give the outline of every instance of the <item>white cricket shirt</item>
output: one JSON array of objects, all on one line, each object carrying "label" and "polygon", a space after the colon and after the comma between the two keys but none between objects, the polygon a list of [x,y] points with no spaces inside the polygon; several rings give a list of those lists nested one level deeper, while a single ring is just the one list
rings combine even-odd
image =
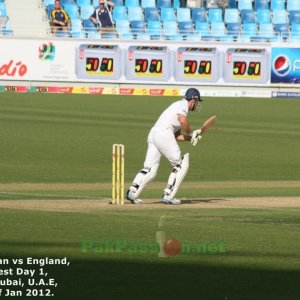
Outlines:
[{"label": "white cricket shirt", "polygon": [[189,110],[188,107],[188,101],[184,99],[182,99],[171,104],[169,107],[164,110],[156,122],[154,126],[155,127],[159,127],[171,129],[174,133],[178,132],[181,128],[181,125],[178,119],[178,114],[182,115],[187,116]]}]

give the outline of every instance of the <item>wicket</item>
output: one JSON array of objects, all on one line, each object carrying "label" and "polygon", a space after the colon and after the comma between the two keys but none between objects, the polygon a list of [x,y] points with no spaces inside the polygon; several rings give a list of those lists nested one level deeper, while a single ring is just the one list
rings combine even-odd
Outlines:
[{"label": "wicket", "polygon": [[124,203],[124,167],[125,159],[124,161],[125,150],[125,146],[122,144],[113,144],[112,149],[112,200],[111,204],[119,204],[123,205]]}]

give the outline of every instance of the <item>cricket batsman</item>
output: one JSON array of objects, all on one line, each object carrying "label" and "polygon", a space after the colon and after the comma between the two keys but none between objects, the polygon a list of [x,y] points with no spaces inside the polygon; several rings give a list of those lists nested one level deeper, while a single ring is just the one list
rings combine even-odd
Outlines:
[{"label": "cricket batsman", "polygon": [[138,198],[148,183],[155,178],[162,155],[169,161],[173,168],[169,177],[167,185],[162,196],[161,201],[166,204],[178,205],[182,202],[175,198],[176,193],[188,170],[189,166],[189,154],[187,153],[182,157],[177,141],[189,141],[195,146],[201,137],[201,128],[192,132],[187,117],[189,111],[197,111],[199,108],[199,101],[202,101],[199,91],[195,88],[190,88],[186,91],[184,99],[175,102],[164,110],[150,131],[147,139],[148,147],[143,169],[135,176],[132,184],[126,194],[126,198],[134,204],[141,204],[142,200]]}]

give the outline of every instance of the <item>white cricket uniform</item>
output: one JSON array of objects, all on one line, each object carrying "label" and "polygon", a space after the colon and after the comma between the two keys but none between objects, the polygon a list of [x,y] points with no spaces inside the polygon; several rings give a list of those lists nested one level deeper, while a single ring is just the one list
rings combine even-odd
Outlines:
[{"label": "white cricket uniform", "polygon": [[165,109],[162,113],[155,124],[150,131],[147,142],[148,142],[148,148],[144,164],[144,168],[152,168],[155,164],[159,164],[161,156],[165,156],[174,167],[180,165],[182,160],[181,156],[181,152],[175,137],[175,133],[181,129],[181,125],[178,119],[178,114],[182,115],[187,116],[189,111],[188,105],[188,101],[184,99],[172,103],[167,109]]}]

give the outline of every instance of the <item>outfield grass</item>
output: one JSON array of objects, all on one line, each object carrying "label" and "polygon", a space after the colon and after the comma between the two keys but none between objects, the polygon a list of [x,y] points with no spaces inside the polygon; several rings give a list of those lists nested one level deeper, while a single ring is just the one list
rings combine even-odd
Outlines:
[{"label": "outfield grass", "polygon": [[[187,209],[183,206],[177,209],[162,206],[144,210],[127,207],[121,209],[107,206],[105,210],[97,209],[91,212],[56,212],[0,208],[0,258],[10,257],[68,257],[72,264],[67,268],[58,266],[46,268],[59,283],[54,299],[242,299],[299,299],[300,260],[299,253],[299,208],[239,209]],[[61,199],[76,199],[84,204],[85,199],[106,199],[110,197],[111,161],[111,147],[113,143],[123,143],[126,147],[126,181],[128,185],[142,165],[147,145],[146,138],[150,128],[162,110],[177,98],[171,97],[145,97],[1,93],[0,98],[0,200],[16,200],[49,199],[57,202]],[[189,118],[193,128],[200,127],[204,120],[215,113],[218,118],[217,127],[210,130],[197,147],[193,147],[188,143],[181,143],[182,153],[190,152],[190,170],[178,197],[197,198],[255,197],[274,196],[300,196],[300,101],[295,99],[231,99],[207,98],[201,113],[191,113]],[[86,239],[98,242],[106,240],[125,240],[131,243],[155,243],[156,231],[163,231],[171,238],[192,243],[224,241],[226,245],[226,253],[182,253],[175,257],[159,258],[156,253],[129,252],[125,250],[120,253],[97,253],[90,251],[83,253],[81,242]],[[170,171],[170,165],[163,159],[156,180],[144,194],[145,198],[158,199]],[[159,219],[165,215],[165,224],[159,228]]]},{"label": "outfield grass", "polygon": [[[110,182],[111,164],[111,145],[116,142],[126,144],[126,180],[130,181],[142,164],[144,159],[148,131],[162,110],[177,98],[165,97],[144,97],[44,94],[7,94],[0,94],[0,106],[1,146],[0,150],[1,162],[0,182]],[[191,167],[186,181],[261,180],[299,180],[300,153],[300,104],[299,100],[279,99],[223,99],[207,98],[201,113],[190,113],[190,121],[193,128],[199,127],[206,118],[215,113],[218,117],[217,127],[209,132],[198,147],[192,147],[187,143],[182,143],[182,152],[191,152]],[[165,180],[170,170],[168,163],[163,163],[156,180]]]}]

